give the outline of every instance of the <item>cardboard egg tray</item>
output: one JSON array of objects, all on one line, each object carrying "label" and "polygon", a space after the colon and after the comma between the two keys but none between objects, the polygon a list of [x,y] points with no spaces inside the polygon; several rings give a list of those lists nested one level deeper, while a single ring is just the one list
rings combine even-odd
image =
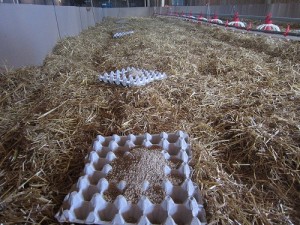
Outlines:
[{"label": "cardboard egg tray", "polygon": [[[184,132],[178,131],[175,133],[163,133],[155,135],[151,135],[147,133],[143,135],[134,135],[122,136],[114,135],[110,137],[97,136],[96,140],[94,141],[92,150],[86,158],[86,163],[83,174],[64,200],[61,208],[55,216],[59,222],[66,222],[88,224],[114,224],[118,225],[133,224],[145,225],[158,224],[174,225],[179,224],[191,224],[195,225],[206,224],[205,211],[204,211],[202,198],[199,191],[199,187],[191,180],[192,169],[189,165],[192,156],[188,135]],[[145,196],[141,196],[136,204],[129,201],[122,195],[118,195],[114,202],[109,202],[104,199],[104,192],[109,189],[109,182],[106,178],[110,171],[113,170],[111,163],[117,156],[119,152],[127,153],[130,149],[137,147],[149,148],[154,146],[160,147],[166,160],[181,160],[181,166],[172,169],[166,165],[164,169],[164,174],[175,174],[180,176],[185,179],[181,185],[174,185],[167,179],[162,182],[162,186],[166,194],[165,199],[159,204],[154,204]],[[120,181],[117,187],[122,191],[126,186],[126,181]],[[144,181],[143,185],[148,181]]]},{"label": "cardboard egg tray", "polygon": [[133,67],[129,67],[126,69],[124,69],[110,72],[109,74],[107,73],[103,73],[105,74],[99,76],[99,80],[104,82],[107,83],[125,86],[131,87],[134,86],[143,86],[147,84],[156,80],[161,80],[167,77],[166,73],[162,73],[155,71],[135,68]]},{"label": "cardboard egg tray", "polygon": [[125,32],[117,32],[113,34],[113,38],[119,38],[125,36],[130,35],[134,33],[134,31],[127,31]]}]

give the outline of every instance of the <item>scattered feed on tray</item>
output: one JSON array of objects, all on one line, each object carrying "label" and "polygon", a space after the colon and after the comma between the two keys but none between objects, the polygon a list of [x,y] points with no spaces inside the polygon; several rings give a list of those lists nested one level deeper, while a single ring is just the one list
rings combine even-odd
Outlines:
[{"label": "scattered feed on tray", "polygon": [[134,203],[136,203],[142,195],[148,197],[151,202],[155,204],[161,203],[166,196],[162,186],[163,180],[170,179],[172,184],[179,185],[184,181],[182,176],[167,175],[164,171],[165,167],[173,163],[165,159],[163,154],[161,153],[162,149],[154,149],[136,148],[126,154],[119,155],[112,163],[112,172],[108,175],[107,180],[116,188],[118,183],[122,181],[126,184],[125,190],[118,193],[114,192],[112,193],[109,188],[104,198],[111,202],[115,200],[117,196],[121,194],[128,200]]}]

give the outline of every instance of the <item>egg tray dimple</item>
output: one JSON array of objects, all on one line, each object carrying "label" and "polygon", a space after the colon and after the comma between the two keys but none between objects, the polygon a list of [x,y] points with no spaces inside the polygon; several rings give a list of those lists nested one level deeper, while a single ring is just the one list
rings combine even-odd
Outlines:
[{"label": "egg tray dimple", "polygon": [[[171,225],[180,224],[191,224],[195,225],[206,224],[205,212],[203,206],[203,202],[199,188],[191,179],[192,174],[192,170],[189,164],[192,157],[188,134],[178,130],[176,133],[164,133],[153,135],[147,133],[143,135],[134,135],[122,136],[114,135],[110,137],[97,136],[96,140],[94,141],[92,150],[86,158],[86,164],[82,175],[65,198],[61,208],[56,215],[58,222],[67,222],[87,224],[114,224],[118,225],[127,224],[140,224],[138,225],[163,224]],[[179,167],[173,168],[165,165],[164,174],[179,174],[184,180],[181,185],[173,185],[171,181],[167,179],[162,182],[162,186],[166,194],[165,199],[159,204],[154,204],[145,196],[141,196],[136,204],[126,200],[123,195],[119,195],[113,202],[109,202],[104,199],[104,192],[109,189],[110,184],[106,177],[112,169],[111,162],[117,158],[118,152],[126,153],[131,149],[136,147],[147,148],[151,148],[155,146],[162,149],[161,153],[163,154],[166,160],[178,159],[182,162]],[[124,188],[125,183],[121,180],[117,186]]]},{"label": "egg tray dimple", "polygon": [[128,36],[129,35],[134,34],[134,31],[126,31],[122,32],[117,32],[113,34],[113,38],[120,38],[124,36]]},{"label": "egg tray dimple", "polygon": [[166,73],[161,73],[156,71],[141,69],[132,67],[128,67],[127,69],[118,70],[116,71],[112,71],[108,74],[109,73],[103,73],[105,74],[99,76],[99,80],[106,83],[114,84],[118,85],[131,87],[134,86],[143,86],[147,84],[156,80],[161,80],[167,77]]}]

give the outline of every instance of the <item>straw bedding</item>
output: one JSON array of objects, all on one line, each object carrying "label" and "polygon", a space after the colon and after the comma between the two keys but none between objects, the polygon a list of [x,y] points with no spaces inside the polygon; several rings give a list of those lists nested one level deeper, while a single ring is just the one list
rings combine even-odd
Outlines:
[{"label": "straw bedding", "polygon": [[[300,122],[300,44],[261,37],[250,36],[174,20],[160,19],[129,19],[126,27],[136,31],[134,35],[116,40],[112,39],[112,33],[119,25],[112,20],[108,20],[76,37],[68,38],[58,43],[41,67],[24,68],[0,74],[1,99],[0,126],[0,221],[6,224],[37,223],[49,224],[56,223],[54,216],[72,184],[76,182],[84,165],[84,158],[97,134],[105,135],[171,132],[180,129],[189,133],[192,137],[194,178],[201,188],[205,201],[208,223],[216,224],[299,224],[300,180],[299,174]],[[168,73],[168,79],[140,88],[125,88],[104,84],[97,81],[98,73],[124,68],[128,66],[157,70]]]}]

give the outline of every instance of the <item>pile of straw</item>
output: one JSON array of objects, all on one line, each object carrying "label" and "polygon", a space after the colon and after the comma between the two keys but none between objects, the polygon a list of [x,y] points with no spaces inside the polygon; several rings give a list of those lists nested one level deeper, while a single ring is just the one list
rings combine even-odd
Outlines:
[{"label": "pile of straw", "polygon": [[[84,165],[84,158],[97,134],[108,136],[114,134],[120,135],[149,133],[172,132],[181,128],[192,136],[194,179],[199,185],[204,196],[208,222],[214,224],[299,224],[300,180],[299,166],[300,156],[300,44],[230,32],[221,29],[169,19],[130,19],[127,26],[136,31],[134,35],[115,40],[111,35],[117,24],[112,20],[108,20],[76,37],[68,38],[60,42],[46,59],[42,67],[25,68],[0,74],[1,99],[0,124],[0,221],[5,224],[38,223],[48,224],[56,222],[54,216],[71,186],[79,177]],[[113,71],[129,66],[162,71],[169,75],[168,79],[139,88],[126,88],[100,83],[97,79],[99,73]]]}]

